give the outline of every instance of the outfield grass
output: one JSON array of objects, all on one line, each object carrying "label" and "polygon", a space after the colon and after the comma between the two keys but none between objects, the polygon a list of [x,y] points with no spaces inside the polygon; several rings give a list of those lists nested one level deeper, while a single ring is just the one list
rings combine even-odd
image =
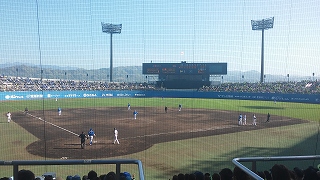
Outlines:
[{"label": "outfield grass", "polygon": [[[111,106],[116,107],[126,107],[129,102],[133,110],[136,107],[161,107],[178,108],[178,104],[182,104],[183,108],[198,108],[215,109],[236,111],[240,113],[258,113],[276,115],[310,120],[311,123],[274,128],[228,134],[224,135],[213,136],[176,141],[158,144],[145,151],[115,158],[121,158],[140,159],[143,163],[146,179],[167,179],[171,178],[173,174],[192,172],[198,170],[211,173],[218,172],[225,167],[233,167],[231,160],[236,157],[261,156],[308,155],[319,154],[318,145],[318,132],[320,116],[319,105],[315,104],[289,103],[264,101],[231,100],[209,99],[145,98],[113,98],[105,99],[74,99],[44,100],[22,101],[9,101],[1,102],[0,112],[2,115],[0,118],[1,134],[3,145],[1,148],[0,160],[44,160],[45,158],[31,155],[25,151],[25,147],[32,142],[36,141],[36,138],[14,123],[6,123],[6,112],[12,112],[14,122],[14,112],[21,111],[26,107],[30,110],[41,110],[56,109],[61,106],[63,111],[69,108],[78,108],[101,107]],[[105,173],[113,169],[110,167],[100,167],[93,165],[89,167],[85,166],[55,166],[33,167],[33,171],[39,174],[49,171],[54,171],[59,172],[61,176],[79,174],[83,175],[92,169],[97,170],[98,174]],[[12,175],[12,167],[2,167],[0,171],[0,177]],[[298,166],[302,168],[316,162],[300,162],[297,164],[291,162],[289,166]],[[263,170],[271,166],[272,163],[257,164]]]}]

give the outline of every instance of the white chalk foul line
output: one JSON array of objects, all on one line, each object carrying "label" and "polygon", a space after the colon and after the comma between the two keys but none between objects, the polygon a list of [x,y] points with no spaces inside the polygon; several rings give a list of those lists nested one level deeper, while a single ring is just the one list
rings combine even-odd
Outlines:
[{"label": "white chalk foul line", "polygon": [[33,115],[29,113],[27,115],[31,116],[32,117],[40,120],[48,124],[58,128],[62,130],[72,134],[76,136],[79,136],[79,134],[77,134],[71,131],[57,125],[47,121],[39,117]]},{"label": "white chalk foul line", "polygon": [[[53,126],[65,131],[74,135],[79,136],[79,134],[77,134],[71,131],[61,127],[50,122],[44,120],[39,117],[37,117],[29,113],[26,113],[26,115],[28,115],[36,119],[38,119]],[[25,112],[24,111],[20,111],[22,110],[15,108],[17,107],[12,106],[8,106],[7,104],[2,101],[0,101],[0,103],[4,104],[8,107],[14,108],[15,109],[21,112]]]}]

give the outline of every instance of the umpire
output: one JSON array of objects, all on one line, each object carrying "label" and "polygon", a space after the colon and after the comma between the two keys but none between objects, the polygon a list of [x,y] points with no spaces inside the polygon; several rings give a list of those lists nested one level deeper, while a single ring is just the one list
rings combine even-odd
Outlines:
[{"label": "umpire", "polygon": [[270,120],[270,114],[268,112],[267,117],[266,123],[267,122],[271,121]]},{"label": "umpire", "polygon": [[85,145],[85,139],[87,139],[87,137],[84,133],[83,131],[79,136],[80,139],[81,137],[81,148],[84,149]]}]

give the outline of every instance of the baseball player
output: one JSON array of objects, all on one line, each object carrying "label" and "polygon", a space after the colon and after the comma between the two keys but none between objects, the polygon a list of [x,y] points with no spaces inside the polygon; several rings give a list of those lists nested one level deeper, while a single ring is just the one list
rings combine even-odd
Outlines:
[{"label": "baseball player", "polygon": [[246,125],[246,115],[244,115],[243,118],[243,125]]},{"label": "baseball player", "polygon": [[165,113],[167,113],[168,109],[167,105],[166,107],[165,105]]},{"label": "baseball player", "polygon": [[182,107],[182,105],[180,103],[178,107],[179,109],[179,113],[181,111]]},{"label": "baseball player", "polygon": [[81,148],[84,149],[85,145],[85,139],[87,139],[87,137],[84,133],[83,131],[79,136],[80,139],[81,137]]},{"label": "baseball player", "polygon": [[26,106],[24,113],[24,114],[28,114],[28,108]]},{"label": "baseball player", "polygon": [[257,126],[256,121],[256,117],[254,113],[253,116],[253,121],[252,125]]},{"label": "baseball player", "polygon": [[88,135],[90,139],[90,147],[92,145],[93,139],[96,135],[95,134],[92,128],[91,127],[88,133]]},{"label": "baseball player", "polygon": [[239,126],[242,125],[242,114],[240,114],[238,120],[238,124]]},{"label": "baseball player", "polygon": [[7,114],[7,120],[9,124],[11,120],[11,113],[9,111]]},{"label": "baseball player", "polygon": [[114,129],[114,140],[113,144],[115,144],[117,141],[117,144],[120,144],[118,140],[118,131],[115,127]]},{"label": "baseball player", "polygon": [[267,122],[269,122],[270,118],[270,114],[268,112],[267,117],[266,123]]},{"label": "baseball player", "polygon": [[129,102],[128,104],[128,110],[132,109],[131,108],[131,106]]},{"label": "baseball player", "polygon": [[133,114],[135,120],[138,113],[135,109],[133,113]]},{"label": "baseball player", "polygon": [[59,106],[58,109],[58,115],[61,116],[62,110]]}]

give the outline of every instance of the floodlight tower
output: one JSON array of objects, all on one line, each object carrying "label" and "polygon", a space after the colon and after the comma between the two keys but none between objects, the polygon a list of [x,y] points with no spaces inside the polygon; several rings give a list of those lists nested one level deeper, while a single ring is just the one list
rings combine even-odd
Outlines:
[{"label": "floodlight tower", "polygon": [[105,23],[101,22],[102,28],[102,32],[109,33],[110,35],[110,82],[112,82],[112,76],[113,64],[113,60],[112,43],[112,36],[114,33],[119,34],[121,33],[122,25],[123,24],[115,24]]},{"label": "floodlight tower", "polygon": [[274,21],[274,17],[269,18],[260,20],[251,20],[252,30],[261,30],[262,32],[262,39],[261,56],[261,71],[260,82],[263,83],[264,79],[264,30],[270,29],[273,28]]}]

